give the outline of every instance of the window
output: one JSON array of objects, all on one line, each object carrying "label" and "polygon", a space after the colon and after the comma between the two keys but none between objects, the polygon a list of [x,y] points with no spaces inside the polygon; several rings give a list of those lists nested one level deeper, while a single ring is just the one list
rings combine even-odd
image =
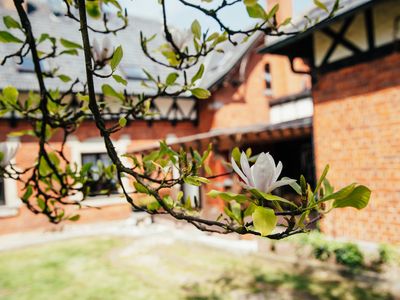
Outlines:
[{"label": "window", "polygon": [[[23,60],[22,64],[17,65],[17,68],[18,72],[23,73],[34,73],[35,71],[34,63],[32,58],[30,57],[25,57]],[[42,69],[42,71],[48,71],[48,70],[45,66],[42,61],[40,61],[40,65]]]},{"label": "window", "polygon": [[89,195],[92,196],[103,195],[108,193],[113,194],[118,194],[118,182],[117,178],[111,179],[107,178],[103,172],[101,172],[101,168],[110,166],[112,163],[107,153],[87,153],[81,154],[82,166],[88,163],[92,164],[89,174],[90,181],[88,185],[90,187],[90,191]]},{"label": "window", "polygon": [[140,67],[136,66],[125,66],[121,67],[122,72],[123,72],[128,80],[146,80],[148,79],[146,75]]},{"label": "window", "polygon": [[272,79],[270,71],[270,64],[268,63],[266,64],[265,65],[265,81],[266,85],[265,94],[267,96],[272,96],[272,84],[271,86]]},{"label": "window", "polygon": [[6,204],[5,199],[5,191],[4,178],[0,177],[0,206],[4,206]]}]

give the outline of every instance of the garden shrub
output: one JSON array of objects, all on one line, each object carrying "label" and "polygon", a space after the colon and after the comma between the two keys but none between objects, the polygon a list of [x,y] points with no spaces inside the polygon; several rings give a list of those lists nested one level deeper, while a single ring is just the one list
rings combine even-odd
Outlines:
[{"label": "garden shrub", "polygon": [[362,253],[357,245],[352,243],[346,243],[336,247],[334,251],[336,258],[336,262],[339,264],[343,265],[352,269],[356,269],[360,268],[365,265],[364,264],[364,257]]}]

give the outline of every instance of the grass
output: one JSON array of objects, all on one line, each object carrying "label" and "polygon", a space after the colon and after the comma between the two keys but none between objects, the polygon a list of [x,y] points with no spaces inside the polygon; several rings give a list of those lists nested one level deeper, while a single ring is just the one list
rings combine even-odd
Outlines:
[{"label": "grass", "polygon": [[0,299],[14,300],[77,299],[193,299],[249,299],[252,295],[259,299],[341,299],[379,300],[396,299],[392,295],[380,288],[377,282],[370,283],[360,282],[321,270],[302,269],[298,266],[284,265],[253,255],[237,255],[196,244],[187,244],[179,242],[164,241],[153,243],[149,240],[143,241],[133,241],[129,239],[110,237],[77,239],[28,248],[21,250],[0,253]]}]

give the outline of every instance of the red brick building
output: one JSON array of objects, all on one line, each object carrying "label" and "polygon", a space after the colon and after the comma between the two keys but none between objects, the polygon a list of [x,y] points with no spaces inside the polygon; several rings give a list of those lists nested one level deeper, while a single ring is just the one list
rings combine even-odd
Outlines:
[{"label": "red brick building", "polygon": [[[271,40],[267,40],[266,46],[261,52],[287,56],[290,60],[301,58],[307,61],[313,79],[312,94],[314,101],[313,134],[317,175],[321,173],[326,163],[331,165],[329,177],[334,186],[343,186],[353,181],[369,186],[372,190],[371,201],[367,208],[361,211],[350,209],[337,210],[329,214],[322,222],[322,230],[331,236],[359,240],[400,243],[400,52],[400,2],[395,0],[358,0],[356,1],[341,1],[341,8],[331,20],[321,22],[294,37]],[[311,18],[318,16],[323,20],[322,10],[315,10],[310,13]],[[299,21],[296,26],[301,29],[305,21]],[[334,1],[327,1],[327,7],[332,7]]]},{"label": "red brick building", "polygon": [[[308,76],[293,74],[287,61],[281,57],[260,54],[256,51],[263,43],[262,35],[255,35],[248,43],[235,47],[227,43],[223,45],[225,54],[216,53],[205,59],[205,74],[201,86],[212,90],[212,97],[207,100],[197,100],[193,98],[157,99],[152,109],[158,114],[153,119],[130,120],[125,128],[113,136],[117,150],[120,154],[150,149],[162,138],[173,144],[186,145],[192,144],[198,148],[205,147],[210,141],[215,143],[214,170],[216,174],[224,169],[221,158],[227,159],[232,148],[237,145],[258,147],[258,151],[270,150],[280,153],[289,146],[301,145],[295,155],[300,155],[304,152],[312,157],[311,146],[311,126],[310,117],[312,113],[311,100],[307,91],[310,85]],[[153,63],[142,54],[139,43],[139,30],[144,30],[145,34],[159,33],[161,26],[158,22],[138,18],[134,18],[131,27],[112,38],[112,44],[123,44],[125,54],[118,71],[128,80],[127,93],[138,93],[144,90],[140,82],[145,79],[140,68],[145,68],[164,77],[168,71]],[[21,187],[10,179],[0,183],[0,234],[51,227],[46,218],[32,214],[24,207],[19,199]],[[90,161],[102,160],[107,161],[106,150],[95,126],[91,121],[86,121],[69,140],[66,151],[72,163],[80,164]],[[28,6],[30,17],[35,35],[48,31],[53,35],[75,41],[78,24],[62,16],[58,9],[34,5],[31,1]],[[119,194],[108,197],[93,196],[84,203],[95,208],[84,208],[80,210],[81,218],[80,222],[89,222],[128,218],[132,212],[131,208]],[[6,136],[11,132],[29,128],[25,120],[14,114],[9,114],[0,118],[0,141],[20,142],[21,146],[15,159],[16,164],[25,167],[31,165],[37,156],[37,142],[30,137],[23,137],[18,140]],[[27,57],[22,65],[18,66],[11,62],[0,68],[0,88],[9,85],[17,87],[22,95],[31,90],[36,92],[38,88],[32,66],[32,61]],[[81,57],[69,57],[67,62],[62,58],[54,63],[70,67],[64,72],[72,78],[81,76],[84,72]],[[205,198],[205,191],[194,190],[190,187],[182,187],[185,191],[199,196],[205,212],[210,214],[219,213],[219,203]],[[47,78],[46,82],[49,88],[66,88],[61,81]],[[0,50],[1,57],[14,51],[12,44],[5,44]],[[229,178],[223,178],[215,184],[217,189],[231,185]],[[280,158],[286,165],[290,165],[290,159],[293,155],[286,150],[284,157]],[[7,6],[0,9],[1,16],[16,14]],[[101,88],[102,80],[97,80],[96,85],[99,98],[102,99]],[[110,110],[109,117],[111,122],[117,122],[117,114]],[[284,9],[280,12],[291,15],[291,5]],[[55,145],[59,144],[61,140],[56,137],[51,141]],[[103,37],[94,35],[100,42]],[[122,86],[115,85],[116,90]],[[313,167],[309,171],[313,175]],[[305,110],[295,108],[305,107]],[[297,170],[297,165],[291,169]]]}]

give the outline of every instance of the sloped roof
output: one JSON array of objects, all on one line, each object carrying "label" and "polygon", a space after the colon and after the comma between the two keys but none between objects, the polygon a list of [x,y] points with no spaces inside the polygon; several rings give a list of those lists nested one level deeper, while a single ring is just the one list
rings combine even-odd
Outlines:
[{"label": "sloped roof", "polygon": [[[167,144],[171,146],[189,145],[190,144],[196,142],[204,141],[208,143],[214,139],[218,139],[229,138],[236,135],[255,135],[257,140],[260,140],[259,134],[265,133],[269,134],[274,132],[278,133],[282,133],[282,137],[285,136],[285,131],[289,131],[289,135],[293,135],[291,131],[300,130],[300,135],[309,134],[312,127],[312,117],[307,117],[305,118],[274,124],[259,124],[248,126],[229,128],[216,129],[201,133],[188,136],[179,137],[169,140],[167,138]],[[159,142],[155,142],[144,146],[134,148],[132,152],[150,151],[159,148]]]},{"label": "sloped roof", "polygon": [[[155,49],[164,42],[162,24],[157,21],[134,16],[130,18],[128,27],[114,35],[107,35],[110,39],[113,46],[122,45],[124,50],[124,56],[120,64],[121,70],[125,66],[134,66],[145,69],[162,78],[174,70],[162,66],[150,60],[142,51],[140,43],[140,31],[149,37],[157,32],[157,37],[148,45],[149,49]],[[213,52],[202,61],[205,65],[205,73],[199,85],[205,88],[209,88],[228,73],[231,69],[253,45],[254,41],[258,39],[260,35],[255,35],[246,42],[235,47],[227,41],[218,47],[223,50],[223,53]],[[43,33],[48,33],[53,36],[73,41],[80,42],[79,25],[76,21],[64,16],[56,16],[46,7],[41,7],[30,15],[34,35],[38,37]],[[29,91],[39,89],[34,73],[19,72],[16,63],[10,60],[4,66],[0,66],[0,89],[7,85],[12,85],[21,90]],[[79,56],[64,55],[55,59],[51,63],[60,66],[60,73],[68,75],[73,79],[77,77],[85,82],[85,71],[83,54],[81,50]],[[141,80],[128,80],[127,92],[133,94],[146,93],[151,95],[151,90],[142,86]],[[59,88],[62,92],[70,86],[57,78],[46,78],[46,83],[49,89]],[[122,89],[123,87],[111,79],[95,78],[96,93],[101,93],[101,85],[106,82],[116,88]],[[1,44],[0,51],[0,59],[18,49],[18,44]],[[0,18],[6,15],[11,15],[18,19],[16,12],[0,8]],[[90,32],[90,40],[97,39],[101,45],[104,35]],[[108,24],[110,28],[117,27],[119,19],[111,18]],[[197,65],[188,71],[189,76],[197,71]],[[98,22],[92,22],[93,27],[102,28]],[[119,69],[116,73],[121,73]]]},{"label": "sloped roof", "polygon": [[[295,20],[289,25],[285,26],[282,30],[286,32],[299,32],[297,35],[284,35],[276,37],[267,36],[265,40],[265,46],[258,51],[261,53],[273,53],[280,54],[280,50],[286,46],[290,45],[307,37],[316,30],[324,27],[359,10],[367,7],[378,0],[340,0],[339,8],[331,18],[327,19],[329,13],[317,7],[314,8],[304,14],[306,16],[311,20],[317,20],[316,24],[309,26],[306,18],[302,17]],[[323,1],[330,12],[337,0],[327,0]]]}]

